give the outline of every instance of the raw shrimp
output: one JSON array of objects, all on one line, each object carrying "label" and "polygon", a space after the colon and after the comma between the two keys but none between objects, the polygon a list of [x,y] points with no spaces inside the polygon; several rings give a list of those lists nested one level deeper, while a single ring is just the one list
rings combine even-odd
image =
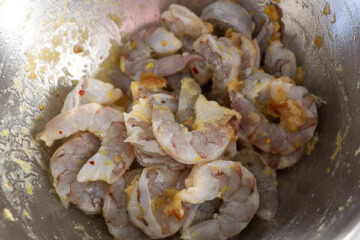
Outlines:
[{"label": "raw shrimp", "polygon": [[201,18],[194,13],[190,10],[183,6],[175,4],[170,4],[169,9],[161,14],[161,20],[164,25],[173,33],[179,38],[182,39],[189,37],[194,40],[204,34],[211,33],[213,28],[209,25],[204,23]]},{"label": "raw shrimp", "polygon": [[166,79],[159,77],[152,73],[147,73],[142,76],[141,81],[136,81],[131,83],[131,91],[135,102],[139,101],[140,98],[144,98],[152,105],[165,105],[169,107],[173,112],[177,111],[178,107],[178,96],[176,93],[168,92],[164,90],[167,85]]},{"label": "raw shrimp", "polygon": [[91,103],[70,110],[60,114],[47,123],[44,131],[37,135],[37,139],[44,141],[47,146],[51,146],[55,140],[62,139],[80,131],[88,131],[97,135],[101,140],[101,146],[98,152],[85,163],[78,174],[77,179],[80,182],[102,180],[111,183],[115,182],[130,166],[134,159],[133,148],[131,144],[124,142],[127,135],[123,115],[123,113],[110,107],[101,106],[101,104]]},{"label": "raw shrimp", "polygon": [[126,142],[133,144],[136,148],[145,153],[150,155],[159,156],[166,156],[167,154],[161,147],[156,140],[155,136],[153,135],[152,128],[151,116],[152,112],[152,107],[147,99],[141,98],[137,101],[139,102],[133,106],[131,112],[124,114],[124,117],[128,135]]},{"label": "raw shrimp", "polygon": [[247,225],[256,213],[259,205],[259,197],[256,185],[256,180],[252,173],[239,163],[230,161],[218,160],[210,163],[194,165],[189,177],[185,180],[186,189],[182,190],[175,195],[172,202],[165,208],[166,213],[175,215],[179,219],[185,218],[183,204],[186,203],[198,204],[218,198],[222,199],[223,203],[219,210],[219,214],[214,214],[212,219],[200,223],[185,229],[182,234],[182,239],[227,239],[240,233]]},{"label": "raw shrimp", "polygon": [[177,123],[173,114],[169,108],[158,106],[153,106],[152,117],[152,124],[154,135],[163,149],[167,153],[179,162],[186,164],[191,164],[215,160],[223,153],[228,146],[231,140],[236,139],[236,126],[241,117],[234,111],[224,107],[213,101],[209,101],[201,94],[195,104],[195,128],[191,132],[184,126]]},{"label": "raw shrimp", "polygon": [[86,214],[97,214],[101,212],[105,195],[108,185],[101,181],[81,183],[76,180],[76,176],[83,165],[92,155],[96,153],[100,146],[100,141],[94,134],[88,133],[82,133],[82,134],[75,136],[57,149],[50,160],[50,170],[54,180],[53,183],[56,191],[64,205],[68,207],[70,202],[75,205]]},{"label": "raw shrimp", "polygon": [[96,79],[91,78],[87,79],[80,80],[76,87],[68,94],[65,100],[64,105],[61,112],[64,112],[82,105],[90,103],[98,103],[104,105],[110,105],[120,99],[123,95],[121,89],[115,88],[112,84],[103,82]]},{"label": "raw shrimp", "polygon": [[284,169],[288,167],[290,167],[294,165],[302,158],[303,154],[304,147],[302,147],[292,153],[285,155],[266,153],[266,152],[262,154],[263,157],[266,161],[268,166],[276,170],[279,169]]},{"label": "raw shrimp", "polygon": [[225,104],[229,102],[229,97],[227,87],[228,82],[232,81],[237,79],[239,72],[241,61],[239,50],[233,46],[232,42],[227,38],[221,38],[217,39],[209,34],[205,34],[196,40],[193,46],[193,50],[200,55],[204,57],[205,61],[213,72],[212,81],[213,81],[212,90],[212,94],[215,99],[221,104]]},{"label": "raw shrimp", "polygon": [[[172,196],[184,187],[184,179],[189,174],[188,170],[184,172],[171,170],[165,167],[160,168],[145,168],[143,171],[137,184],[129,189],[130,196],[130,200],[128,204],[128,209],[130,220],[150,237],[154,239],[163,238],[175,234],[181,227],[183,223],[183,220],[179,220],[173,216],[167,216],[164,212],[165,205],[172,201]],[[185,206],[186,210],[191,206]]]},{"label": "raw shrimp", "polygon": [[[153,71],[162,76],[169,74],[170,75],[179,71],[181,66],[186,66],[187,62],[191,60],[191,56],[186,56],[178,55],[168,56],[177,52],[182,46],[182,42],[176,38],[174,34],[161,27],[149,27],[142,30],[137,33],[125,44],[120,61],[120,70],[135,80],[139,80],[143,72],[148,71]],[[159,57],[165,57],[165,59],[155,60],[152,58]],[[168,64],[169,60],[172,63],[177,63],[173,66]]]},{"label": "raw shrimp", "polygon": [[163,156],[159,156],[147,154],[141,151],[135,147],[135,153],[136,159],[139,164],[144,167],[157,167],[166,166],[173,170],[181,170],[185,168],[186,167],[185,165],[174,160],[171,156],[167,155]]},{"label": "raw shrimp", "polygon": [[[259,45],[261,52],[262,57],[268,47],[270,42],[273,41],[280,41],[281,37],[281,14],[280,10],[276,5],[270,4],[264,8],[264,13],[266,14],[260,14],[265,18],[261,20],[263,23],[261,29],[258,34],[257,33],[256,39]],[[258,24],[260,23],[258,19]]]},{"label": "raw shrimp", "polygon": [[254,69],[258,69],[260,66],[260,50],[257,41],[246,37],[241,34],[234,32],[231,29],[226,32],[226,37],[230,39],[232,42],[234,46],[239,48],[241,53],[241,70],[240,68],[241,74],[240,78],[244,79],[250,75],[253,71]]},{"label": "raw shrimp", "polygon": [[195,120],[195,111],[194,107],[196,102],[198,98],[201,94],[202,92],[200,86],[191,78],[184,78],[181,82],[181,90],[179,100],[179,104],[178,109],[176,114],[176,118],[177,122],[181,123],[188,127],[192,128],[193,125]]},{"label": "raw shrimp", "polygon": [[[195,40],[203,34],[207,34],[212,32],[212,28],[211,24],[204,23],[201,18],[194,13],[188,9],[182,6],[175,4],[171,4],[168,11],[166,11],[161,15],[161,19],[165,26],[179,38],[183,40],[183,47],[185,51],[190,51],[192,47]],[[189,62],[189,68],[191,71],[191,76],[202,86],[208,83],[211,78],[212,72],[205,62],[202,60],[194,60]]]},{"label": "raw shrimp", "polygon": [[196,55],[190,55],[190,54],[186,52],[181,55],[177,54],[178,55],[173,55],[161,58],[157,60],[149,60],[149,64],[147,66],[146,71],[151,72],[161,77],[171,76],[172,75],[179,72],[183,71],[187,66],[187,65],[193,61],[199,61],[204,59],[200,56]]},{"label": "raw shrimp", "polygon": [[130,170],[125,173],[124,176],[119,178],[115,183],[111,184],[106,194],[104,203],[103,212],[104,217],[110,233],[117,239],[127,239],[146,240],[150,239],[139,229],[132,224],[129,218],[127,210],[127,204],[128,198],[127,194],[125,190],[133,181],[141,175],[141,169],[136,169],[134,170]]},{"label": "raw shrimp", "polygon": [[204,221],[210,220],[213,216],[213,215],[217,213],[222,204],[222,200],[218,198],[215,198],[215,199],[198,204],[195,205],[189,210],[188,215],[185,219],[184,223],[182,227],[182,231],[186,230],[188,228]]},{"label": "raw shrimp", "polygon": [[267,220],[272,220],[275,216],[278,210],[278,198],[277,187],[278,183],[277,180],[277,176],[275,170],[269,167],[266,162],[261,155],[250,149],[244,149],[237,154],[234,158],[234,161],[239,162],[245,167],[256,177],[257,181],[257,186],[260,198],[259,207],[257,214],[260,218]]},{"label": "raw shrimp", "polygon": [[[282,78],[278,79],[267,79],[259,81],[257,84],[253,84],[257,93],[253,95],[256,98],[248,100],[243,94],[234,90],[230,90],[230,94],[232,103],[232,108],[240,113],[242,117],[240,125],[251,142],[263,151],[275,154],[286,155],[292,153],[302,147],[312,138],[318,122],[317,112],[315,104],[313,99],[309,93],[304,87],[296,86],[293,81],[287,78]],[[280,118],[280,124],[269,121],[265,116],[264,111],[273,118]]]},{"label": "raw shrimp", "polygon": [[251,38],[252,31],[253,25],[250,14],[242,7],[238,4],[231,1],[216,1],[203,9],[201,16],[202,19],[211,23],[214,27],[217,34],[223,36],[226,31],[231,28],[236,32],[240,33],[246,37]]},{"label": "raw shrimp", "polygon": [[152,105],[162,106],[166,106],[173,110],[177,109],[177,101],[174,102],[173,94],[161,93],[162,89],[162,78],[147,78],[147,79],[132,83],[133,96],[138,98],[135,105],[133,105],[132,110],[128,113],[124,114],[125,123],[128,135],[127,141],[135,146],[135,153],[138,161],[141,165],[146,167],[155,166],[159,164],[163,164],[168,166],[173,169],[182,169],[186,166],[178,162],[177,162],[164,151],[157,141],[152,130]]},{"label": "raw shrimp", "polygon": [[264,69],[269,73],[274,75],[277,77],[283,76],[287,76],[295,80],[297,64],[296,63],[296,58],[295,54],[288,49],[284,47],[281,41],[271,41],[271,42],[267,50],[266,50],[264,63],[265,65]]}]

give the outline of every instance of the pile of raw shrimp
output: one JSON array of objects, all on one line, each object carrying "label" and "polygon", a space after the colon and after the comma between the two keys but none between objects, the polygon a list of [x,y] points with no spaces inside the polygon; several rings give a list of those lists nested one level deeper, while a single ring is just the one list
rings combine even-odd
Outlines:
[{"label": "pile of raw shrimp", "polygon": [[274,219],[278,209],[276,170],[294,165],[302,156],[305,145],[311,140],[318,122],[316,98],[305,88],[295,84],[297,65],[294,53],[284,47],[281,41],[281,16],[276,5],[268,5],[264,11],[265,19],[260,27],[254,23],[252,14],[233,1],[217,1],[203,9],[200,17],[183,6],[173,4],[161,16],[161,25],[148,27],[134,34],[124,45],[120,61],[120,70],[132,79],[130,90],[134,103],[124,112],[115,104],[123,95],[124,90],[95,79],[82,79],[66,98],[62,112],[50,121],[37,137],[49,146],[56,140],[72,137],[57,149],[49,162],[56,192],[66,207],[71,203],[87,214],[102,214],[110,232],[116,239],[157,239],[169,237],[187,239],[228,239],[240,233],[255,215],[266,220]]}]

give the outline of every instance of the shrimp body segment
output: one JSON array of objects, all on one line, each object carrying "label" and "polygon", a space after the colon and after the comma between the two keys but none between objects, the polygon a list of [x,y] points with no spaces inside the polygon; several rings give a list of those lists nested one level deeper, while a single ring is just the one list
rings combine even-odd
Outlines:
[{"label": "shrimp body segment", "polygon": [[127,172],[114,183],[110,185],[105,197],[104,205],[103,210],[103,214],[110,233],[117,239],[127,239],[146,240],[151,239],[147,236],[139,229],[131,223],[127,210],[127,203],[129,199],[125,190],[134,181],[139,177],[141,173],[141,169],[134,169]]},{"label": "shrimp body segment", "polygon": [[[175,195],[172,202],[164,209],[168,214],[172,214],[181,219],[184,215],[183,204],[186,203],[198,204],[218,198],[222,199],[223,203],[219,210],[219,214],[214,214],[211,219],[194,225],[184,230],[182,234],[182,239],[227,239],[240,233],[247,225],[256,213],[259,205],[259,196],[256,184],[256,180],[252,173],[245,168],[240,163],[231,161],[218,160],[209,163],[196,165],[193,168],[189,176],[185,181],[186,189],[182,190]],[[208,234],[211,229],[212,234]]]},{"label": "shrimp body segment", "polygon": [[57,149],[50,160],[50,171],[54,181],[53,182],[55,189],[65,207],[68,207],[70,203],[74,204],[82,211],[87,214],[91,215],[100,213],[103,206],[105,195],[108,185],[101,181],[81,183],[76,180],[77,175],[83,165],[91,156],[97,152],[100,146],[100,141],[93,133],[82,133],[82,134],[75,136]]},{"label": "shrimp body segment", "polygon": [[239,50],[233,44],[230,39],[226,38],[217,38],[209,34],[205,34],[198,38],[195,42],[193,46],[193,50],[198,54],[204,58],[207,65],[212,71],[212,79],[213,83],[212,88],[212,95],[219,103],[226,104],[229,100],[227,85],[230,81],[237,80],[240,68],[241,63],[241,59]]},{"label": "shrimp body segment", "polygon": [[154,134],[157,140],[164,150],[177,161],[186,164],[192,164],[215,160],[225,151],[232,139],[236,138],[236,130],[237,121],[241,118],[234,111],[221,106],[217,103],[213,101],[209,101],[201,94],[195,104],[195,127],[191,132],[183,125],[177,123],[173,114],[168,107],[154,106],[152,113],[152,125]]},{"label": "shrimp body segment", "polygon": [[61,112],[64,112],[82,105],[90,103],[98,103],[102,105],[110,105],[120,99],[123,95],[121,89],[115,88],[112,84],[103,82],[96,79],[91,78],[85,79],[80,81],[76,86],[67,96],[65,100],[64,105]]},{"label": "shrimp body segment", "polygon": [[44,141],[47,146],[51,146],[55,140],[62,139],[80,131],[88,131],[93,133],[100,138],[102,142],[99,151],[86,162],[77,176],[77,180],[81,182],[101,180],[110,183],[115,182],[130,166],[134,159],[133,148],[131,144],[124,142],[127,136],[124,122],[123,113],[110,107],[102,106],[100,104],[90,103],[60,114],[47,123],[43,132],[37,135],[37,139]]}]

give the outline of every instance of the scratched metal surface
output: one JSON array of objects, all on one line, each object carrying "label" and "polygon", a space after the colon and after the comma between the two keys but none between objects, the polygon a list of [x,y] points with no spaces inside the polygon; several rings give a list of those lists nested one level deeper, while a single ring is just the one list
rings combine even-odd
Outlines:
[{"label": "scratched metal surface", "polygon": [[[179,2],[199,13],[203,7],[211,1],[132,0],[104,1],[78,0],[69,1],[49,0],[0,0],[0,98],[2,103],[0,107],[0,179],[1,183],[0,198],[0,239],[112,239],[101,217],[87,217],[74,208],[64,209],[52,192],[46,169],[49,157],[54,149],[47,149],[32,138],[41,130],[46,122],[59,112],[65,95],[71,87],[71,81],[86,76],[95,75],[101,79],[120,85],[124,80],[116,69],[119,46],[126,36],[140,27],[158,21],[160,12],[173,2]],[[320,110],[319,141],[311,157],[306,157],[294,167],[279,173],[279,184],[280,206],[278,215],[273,222],[265,222],[255,218],[241,234],[238,239],[338,239],[359,239],[360,205],[360,155],[354,156],[360,144],[359,123],[360,119],[359,96],[360,91],[359,46],[360,1],[356,0],[328,0],[332,14],[327,15],[323,13],[326,1],[280,0],[285,28],[284,41],[296,54],[300,64],[306,67],[305,86],[326,100],[328,104]],[[318,35],[324,39],[323,47],[318,48],[312,43]],[[12,213],[15,221],[10,221],[2,212],[5,207]],[[340,151],[334,161],[330,159],[336,148],[337,134]],[[73,47],[80,46],[84,51],[80,54],[74,54]],[[260,12],[264,1],[258,0]],[[251,9],[253,4],[245,4],[246,0],[240,0]],[[38,109],[41,103],[45,106],[43,110]]]}]

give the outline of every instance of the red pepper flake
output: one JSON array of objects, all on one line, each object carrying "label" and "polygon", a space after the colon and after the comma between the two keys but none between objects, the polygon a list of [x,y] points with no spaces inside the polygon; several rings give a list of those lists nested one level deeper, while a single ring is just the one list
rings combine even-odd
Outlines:
[{"label": "red pepper flake", "polygon": [[88,162],[92,165],[94,165],[94,161],[92,161]]},{"label": "red pepper flake", "polygon": [[60,97],[60,95],[58,94],[56,94],[56,97]]},{"label": "red pepper flake", "polygon": [[84,96],[84,93],[86,93],[82,90],[80,90],[79,93],[80,96]]},{"label": "red pepper flake", "polygon": [[60,131],[59,130],[59,134],[62,134],[64,132]]},{"label": "red pepper flake", "polygon": [[193,67],[193,70],[195,74],[199,74],[199,72],[197,68]]}]

